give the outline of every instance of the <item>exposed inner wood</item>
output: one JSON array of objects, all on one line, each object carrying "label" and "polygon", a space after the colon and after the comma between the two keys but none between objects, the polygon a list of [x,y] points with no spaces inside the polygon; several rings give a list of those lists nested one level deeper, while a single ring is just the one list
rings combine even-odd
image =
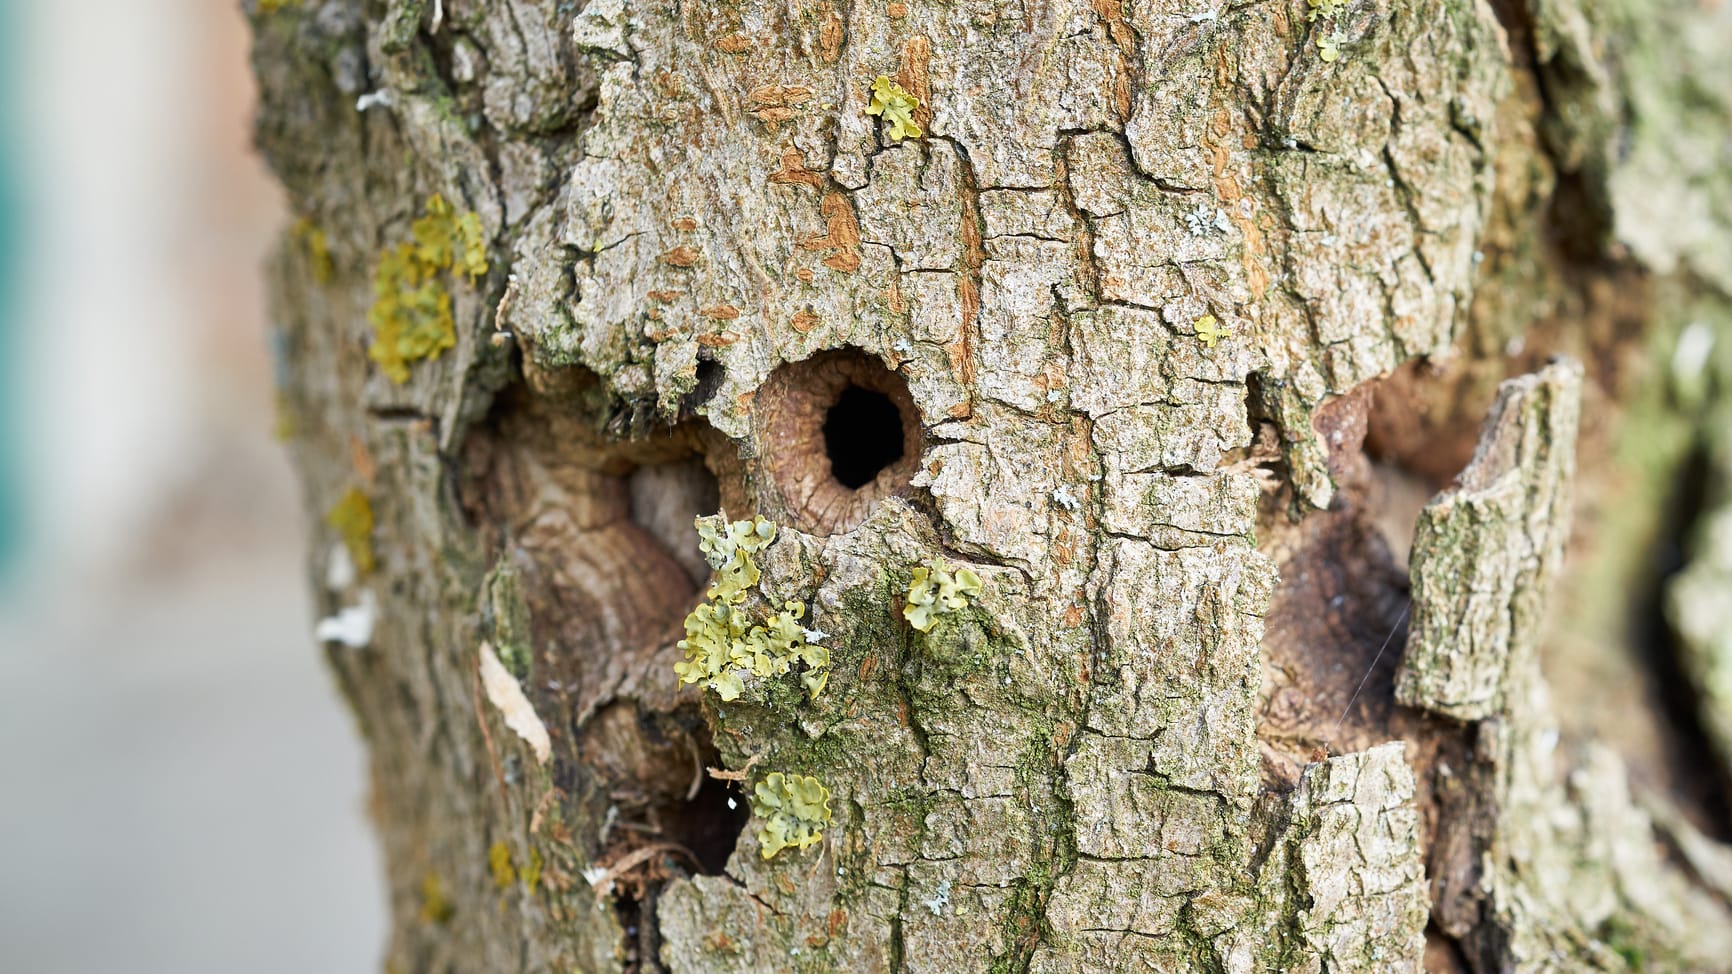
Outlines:
[{"label": "exposed inner wood", "polygon": [[[1259,534],[1261,549],[1279,564],[1281,579],[1269,606],[1263,642],[1263,677],[1258,699],[1258,735],[1264,786],[1278,792],[1295,787],[1306,765],[1326,755],[1357,753],[1390,740],[1407,741],[1406,759],[1413,768],[1427,875],[1434,903],[1453,902],[1456,891],[1474,888],[1478,867],[1468,847],[1443,824],[1464,817],[1468,798],[1457,779],[1471,763],[1472,731],[1460,724],[1394,703],[1394,677],[1407,638],[1410,606],[1405,547],[1392,551],[1391,533],[1411,539],[1417,512],[1409,490],[1395,488],[1402,471],[1370,462],[1364,446],[1382,383],[1369,383],[1319,409],[1315,427],[1330,446],[1328,465],[1338,489],[1330,508],[1295,523],[1286,517],[1284,498],[1270,498]],[[1436,921],[1452,936],[1464,932],[1457,916],[1437,916]]]},{"label": "exposed inner wood", "polygon": [[675,657],[683,619],[709,577],[691,525],[695,516],[716,513],[731,496],[735,510],[742,507],[737,461],[715,432],[692,422],[636,441],[609,442],[590,417],[537,396],[510,396],[498,410],[486,434],[473,436],[464,501],[479,522],[501,526],[494,555],[517,568],[535,634],[537,691],[555,694],[579,724],[615,696],[636,696],[655,709],[672,710],[675,695],[665,673]]}]

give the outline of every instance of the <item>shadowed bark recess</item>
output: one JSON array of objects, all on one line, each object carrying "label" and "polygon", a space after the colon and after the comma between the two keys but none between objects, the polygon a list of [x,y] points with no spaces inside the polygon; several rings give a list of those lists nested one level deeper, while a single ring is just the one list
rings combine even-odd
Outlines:
[{"label": "shadowed bark recess", "polygon": [[[393,925],[386,970],[1128,972],[1723,970],[1732,950],[1732,855],[1722,814],[1732,746],[1726,639],[1732,294],[1732,5],[1679,0],[1378,0],[938,2],[535,0],[247,0],[262,95],[256,137],[298,212],[270,268],[288,442],[306,490],[320,637],[372,753],[372,809],[389,864]],[[1670,483],[1688,469],[1704,480],[1697,505],[1670,512]]]}]

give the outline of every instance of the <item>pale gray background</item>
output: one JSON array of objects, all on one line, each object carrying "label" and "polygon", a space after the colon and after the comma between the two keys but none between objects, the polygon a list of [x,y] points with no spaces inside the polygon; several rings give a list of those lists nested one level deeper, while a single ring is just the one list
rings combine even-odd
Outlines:
[{"label": "pale gray background", "polygon": [[24,126],[6,134],[25,167],[25,367],[28,434],[23,466],[32,540],[19,573],[0,593],[0,967],[8,972],[341,972],[377,970],[383,934],[382,875],[364,812],[365,770],[355,731],[315,648],[301,567],[301,506],[281,450],[270,438],[272,395],[259,264],[284,216],[279,196],[248,147],[247,34],[235,0],[6,0],[21,28],[8,47],[26,57],[12,72]]}]

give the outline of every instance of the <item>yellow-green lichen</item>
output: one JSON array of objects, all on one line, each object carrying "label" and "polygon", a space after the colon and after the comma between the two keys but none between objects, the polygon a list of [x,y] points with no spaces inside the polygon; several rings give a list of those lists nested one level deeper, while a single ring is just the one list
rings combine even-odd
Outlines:
[{"label": "yellow-green lichen", "polygon": [[539,887],[544,867],[544,863],[540,851],[531,845],[526,862],[519,871],[519,875],[526,889],[532,893]]},{"label": "yellow-green lichen", "polygon": [[719,518],[700,518],[696,521],[701,550],[717,573],[706,598],[684,619],[686,637],[678,643],[686,658],[673,666],[681,684],[705,683],[724,701],[736,700],[743,691],[747,676],[768,679],[788,674],[799,663],[801,684],[815,697],[827,683],[830,650],[817,642],[824,634],[801,626],[805,606],[792,600],[766,621],[758,624],[741,604],[761,575],[751,556],[775,539],[776,525],[758,516],[751,521],[724,522]]},{"label": "yellow-green lichen", "polygon": [[471,283],[487,273],[488,265],[484,236],[478,215],[471,211],[457,212],[437,193],[428,199],[425,214],[411,225],[411,230],[419,259],[433,266],[463,274]]},{"label": "yellow-green lichen", "polygon": [[913,120],[912,114],[919,106],[919,100],[885,75],[879,75],[871,85],[871,97],[866,110],[868,114],[882,117],[889,125],[886,136],[892,141],[899,141],[905,138],[918,138],[924,133]]},{"label": "yellow-green lichen", "polygon": [[503,841],[495,841],[488,850],[488,863],[496,887],[503,891],[514,884],[517,878],[517,873],[513,863],[509,846]]},{"label": "yellow-green lichen", "polygon": [[746,591],[757,583],[761,573],[750,555],[771,543],[776,535],[776,525],[760,516],[748,521],[727,522],[719,517],[702,517],[695,520],[700,550],[716,574],[710,588],[710,599],[735,604],[743,599]]},{"label": "yellow-green lichen", "polygon": [[750,623],[743,610],[713,599],[702,602],[690,612],[684,621],[686,637],[677,644],[685,654],[685,661],[674,663],[674,669],[681,685],[709,680],[711,688],[717,690],[724,700],[731,700],[738,696],[738,680],[717,682],[726,670],[733,656],[732,648],[745,634]]},{"label": "yellow-green lichen", "polygon": [[313,222],[310,217],[302,217],[291,227],[291,235],[304,248],[309,265],[316,283],[323,285],[329,282],[334,270],[334,264],[329,248],[329,242],[327,234]]},{"label": "yellow-green lichen", "polygon": [[[1338,27],[1327,30],[1318,29],[1315,39],[1320,58],[1325,62],[1332,62],[1338,59],[1343,38]],[[1307,16],[1307,22],[1314,22],[1320,19],[1334,19],[1347,5],[1350,0],[1307,0],[1309,8]]]},{"label": "yellow-green lichen", "polygon": [[412,244],[402,244],[384,254],[376,270],[374,280],[375,302],[368,313],[376,336],[367,353],[394,383],[401,384],[408,380],[410,362],[437,357],[445,350],[455,346],[455,330],[449,294],[438,280],[433,268],[419,261]]},{"label": "yellow-green lichen", "polygon": [[420,888],[421,900],[419,915],[423,922],[441,925],[447,924],[453,917],[455,909],[438,874],[430,873],[424,877]]},{"label": "yellow-green lichen", "polygon": [[272,434],[279,442],[287,442],[294,439],[298,431],[292,401],[286,391],[278,389],[274,397],[274,418]]},{"label": "yellow-green lichen", "polygon": [[396,384],[408,381],[410,362],[438,357],[443,351],[455,346],[456,338],[450,295],[441,278],[444,271],[463,275],[471,282],[488,271],[485,243],[478,216],[472,212],[458,213],[437,193],[428,200],[425,214],[410,227],[413,240],[384,251],[374,274],[374,301],[368,315],[375,337],[368,354]]},{"label": "yellow-green lichen", "polygon": [[1340,46],[1341,39],[1338,33],[1331,32],[1324,34],[1319,34],[1316,40],[1316,44],[1319,49],[1319,57],[1325,62],[1334,62],[1340,57]]},{"label": "yellow-green lichen", "polygon": [[746,676],[770,680],[793,670],[793,664],[800,664],[800,681],[810,695],[819,695],[830,680],[830,650],[806,637],[819,635],[799,625],[806,608],[793,600],[765,624],[755,627],[743,608],[718,601],[704,601],[686,617],[686,637],[678,643],[687,658],[673,665],[681,683],[706,683],[723,700],[738,700],[745,687]]},{"label": "yellow-green lichen", "polygon": [[369,499],[359,487],[350,487],[327,512],[325,520],[340,536],[357,571],[363,575],[370,574],[376,565],[371,539],[375,521]]},{"label": "yellow-green lichen", "polygon": [[787,674],[796,662],[802,665],[800,680],[810,695],[815,696],[827,685],[830,650],[812,640],[819,634],[800,625],[805,610],[801,602],[789,601],[766,625],[756,627],[747,634],[752,673],[762,679]]},{"label": "yellow-green lichen", "polygon": [[761,855],[766,861],[785,848],[804,849],[822,840],[823,828],[831,823],[830,792],[815,777],[771,772],[755,786],[751,802],[754,814],[765,820],[758,834]]},{"label": "yellow-green lichen", "polygon": [[928,567],[917,567],[913,570],[903,614],[910,624],[921,633],[930,632],[940,617],[964,608],[970,599],[979,596],[983,587],[980,578],[969,568],[953,569],[940,559]]},{"label": "yellow-green lichen", "polygon": [[1194,322],[1194,332],[1207,348],[1214,348],[1220,339],[1230,335],[1230,331],[1212,314],[1205,314]]},{"label": "yellow-green lichen", "polygon": [[302,4],[302,0],[258,0],[257,10],[260,15],[271,15],[286,9],[299,8]]}]

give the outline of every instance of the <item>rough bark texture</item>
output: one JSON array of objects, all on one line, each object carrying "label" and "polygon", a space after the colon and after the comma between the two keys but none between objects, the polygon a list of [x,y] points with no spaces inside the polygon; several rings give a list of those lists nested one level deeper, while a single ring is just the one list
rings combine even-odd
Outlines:
[{"label": "rough bark texture", "polygon": [[[285,427],[305,482],[328,655],[373,753],[373,810],[388,857],[394,921],[387,971],[969,971],[1728,970],[1732,947],[1726,780],[1732,780],[1732,411],[1732,5],[1682,0],[1268,0],[839,2],[835,0],[256,0],[259,142],[302,215],[273,263]],[[674,679],[683,622],[710,582],[690,519],[716,513],[777,523],[741,607],[757,619],[793,603],[830,652],[827,684],[814,693],[792,675],[747,678],[737,700]],[[832,796],[822,841],[765,858],[751,792],[773,773],[815,777]],[[983,584],[923,632],[903,613],[919,568],[972,570]],[[915,97],[919,137],[896,140],[868,101],[881,74]]]}]

